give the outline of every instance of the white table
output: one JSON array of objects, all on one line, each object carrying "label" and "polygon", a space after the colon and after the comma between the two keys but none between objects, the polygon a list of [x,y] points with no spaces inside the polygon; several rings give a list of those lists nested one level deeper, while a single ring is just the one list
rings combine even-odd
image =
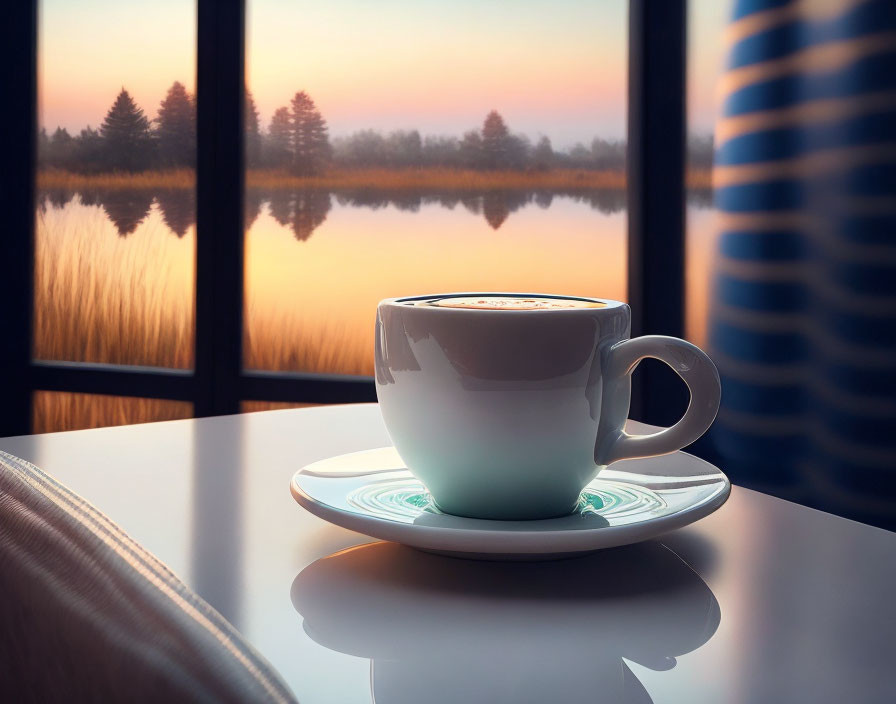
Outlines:
[{"label": "white table", "polygon": [[372,539],[326,524],[299,508],[288,493],[289,478],[303,465],[335,454],[387,445],[388,439],[375,404],[305,409],[1,439],[0,448],[37,464],[92,502],[161,559],[236,626],[282,674],[301,702],[371,702],[373,686],[377,702],[529,701],[746,702],[896,702],[896,535],[737,487],[726,505],[712,516],[656,542],[567,561],[526,564],[479,563],[434,556],[387,544],[365,547],[310,566],[321,558]]}]

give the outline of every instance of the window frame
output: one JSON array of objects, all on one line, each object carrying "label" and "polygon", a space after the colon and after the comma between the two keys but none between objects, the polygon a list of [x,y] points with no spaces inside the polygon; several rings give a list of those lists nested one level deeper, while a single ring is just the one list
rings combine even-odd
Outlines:
[{"label": "window frame", "polygon": [[[0,130],[8,159],[0,180],[11,237],[0,238],[0,256],[4,265],[0,315],[8,332],[0,351],[5,394],[0,409],[0,436],[31,433],[33,392],[54,391],[131,396],[192,402],[197,417],[238,413],[243,400],[315,403],[375,402],[374,379],[367,377],[248,370],[242,364],[244,273],[243,191],[245,175],[242,145],[245,72],[245,0],[197,0],[197,178],[195,366],[192,370],[32,359],[35,208],[36,185],[38,0],[23,0],[6,7],[0,45],[6,66],[18,67],[0,77],[10,108],[0,112]],[[686,0],[629,0],[627,182],[628,224],[628,296],[633,308],[632,334],[682,335],[684,326],[684,191]],[[631,416],[666,425],[678,406],[681,392],[669,375],[647,367],[634,382]]]}]

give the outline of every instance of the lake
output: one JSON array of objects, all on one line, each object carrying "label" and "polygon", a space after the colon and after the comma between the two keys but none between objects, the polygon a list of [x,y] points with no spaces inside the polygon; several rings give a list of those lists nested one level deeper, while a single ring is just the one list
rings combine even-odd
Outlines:
[{"label": "lake", "polygon": [[[553,293],[621,299],[626,298],[626,214],[623,192],[615,190],[574,193],[514,192],[421,194],[364,190],[340,192],[249,189],[247,194],[246,277],[244,356],[248,368],[372,375],[373,320],[376,303],[385,297],[456,291],[496,290]],[[189,368],[193,363],[193,311],[195,251],[194,192],[184,189],[139,190],[119,189],[86,193],[43,191],[37,210],[35,269],[35,357],[45,359],[150,365]],[[692,200],[688,208],[687,336],[700,345],[705,338],[709,269],[713,251],[712,214],[705,197]],[[181,416],[190,404],[177,404]]]}]

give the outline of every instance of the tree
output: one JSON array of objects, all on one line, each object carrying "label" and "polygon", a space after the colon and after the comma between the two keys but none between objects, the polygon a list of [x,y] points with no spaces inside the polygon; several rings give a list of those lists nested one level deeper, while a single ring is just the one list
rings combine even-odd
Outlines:
[{"label": "tree", "polygon": [[98,131],[88,126],[75,138],[75,156],[76,170],[84,172],[97,172],[102,168],[104,144],[102,138]]},{"label": "tree", "polygon": [[143,110],[138,107],[126,90],[122,88],[99,129],[104,142],[104,162],[108,168],[132,172],[146,169],[151,166],[153,154],[153,142],[149,121],[145,116]]},{"label": "tree", "polygon": [[288,108],[282,107],[274,111],[268,131],[265,160],[270,165],[276,167],[284,167],[291,163],[293,157],[292,138],[292,126],[290,113]]},{"label": "tree", "polygon": [[386,159],[387,145],[383,136],[372,130],[368,129],[359,131],[345,138],[339,139],[334,143],[334,159],[341,164],[349,167],[368,166],[382,166]]},{"label": "tree", "polygon": [[503,167],[514,169],[524,169],[530,164],[533,149],[530,141],[527,136],[520,134],[515,135],[509,135],[505,142],[506,146]]},{"label": "tree", "polygon": [[244,95],[244,119],[245,141],[245,155],[247,166],[252,167],[259,166],[261,157],[261,138],[259,117],[259,113],[252,95],[247,88]]},{"label": "tree", "polygon": [[196,120],[195,101],[181,82],[173,82],[160,106],[156,120],[157,127],[155,135],[157,140],[158,152],[162,165],[176,167],[191,167],[195,166],[196,144]]},{"label": "tree", "polygon": [[596,137],[592,142],[591,149],[594,166],[596,169],[619,170],[625,170],[626,152],[626,146],[624,142],[616,140],[614,141],[609,141]]},{"label": "tree", "polygon": [[457,166],[459,163],[459,144],[457,139],[453,137],[441,136],[427,136],[424,141],[422,148],[422,161],[424,165],[431,166]]},{"label": "tree", "polygon": [[318,174],[322,172],[331,158],[331,148],[329,142],[327,125],[309,95],[303,91],[296,93],[291,103],[293,160],[292,169],[294,173],[305,176]]},{"label": "tree", "polygon": [[58,127],[48,141],[47,160],[49,166],[62,169],[72,169],[74,165],[75,146],[74,140],[65,128]]},{"label": "tree", "polygon": [[547,136],[542,136],[534,150],[532,159],[535,169],[542,171],[548,170],[552,167],[554,160],[554,154],[550,140]]},{"label": "tree", "polygon": [[571,166],[578,168],[588,168],[593,166],[593,158],[592,151],[588,149],[581,143],[576,143],[568,152],[568,159]]},{"label": "tree", "polygon": [[404,167],[419,166],[421,161],[422,145],[420,134],[417,130],[407,131],[400,130],[391,133],[386,140],[387,161],[389,166],[398,167]]},{"label": "tree", "polygon": [[41,127],[38,134],[37,149],[37,154],[38,164],[42,166],[48,165],[49,136],[48,135],[45,127]]},{"label": "tree", "polygon": [[489,169],[497,169],[507,166],[510,136],[509,131],[502,117],[493,109],[487,116],[482,127],[482,143],[483,165]]},{"label": "tree", "polygon": [[460,161],[463,166],[469,168],[478,168],[482,165],[483,159],[483,149],[482,138],[478,130],[470,130],[464,134],[458,148]]}]

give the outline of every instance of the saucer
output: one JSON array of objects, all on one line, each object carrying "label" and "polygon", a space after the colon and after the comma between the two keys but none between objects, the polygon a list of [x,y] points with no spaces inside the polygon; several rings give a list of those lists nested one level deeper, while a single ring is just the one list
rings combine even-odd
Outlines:
[{"label": "saucer", "polygon": [[367,535],[431,552],[476,559],[507,560],[554,559],[643,541],[697,521],[718,509],[730,495],[730,481],[717,467],[684,452],[643,459],[620,461],[603,470],[583,491],[576,510],[570,515],[549,519],[526,521],[479,520],[439,512],[422,483],[407,470],[394,447],[389,447],[337,456],[308,465],[294,475],[290,489],[296,501],[311,513],[331,523]]}]

